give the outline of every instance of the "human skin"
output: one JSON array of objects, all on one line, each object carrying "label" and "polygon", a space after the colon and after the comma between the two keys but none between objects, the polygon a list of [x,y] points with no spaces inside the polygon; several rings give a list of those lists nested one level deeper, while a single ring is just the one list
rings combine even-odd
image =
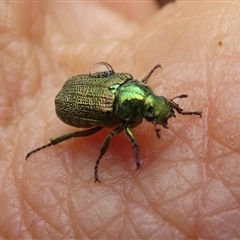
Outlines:
[{"label": "human skin", "polygon": [[[141,238],[161,239],[200,238],[205,239],[240,238],[240,213],[239,209],[240,197],[240,69],[239,41],[240,21],[239,16],[240,4],[222,2],[200,3],[178,2],[168,5],[162,9],[157,9],[154,3],[148,2],[138,7],[147,11],[142,18],[135,14],[124,13],[124,6],[118,12],[112,5],[89,3],[0,3],[1,30],[0,47],[1,51],[0,86],[0,164],[0,237],[8,239],[57,239],[61,238],[120,239],[137,239]],[[141,79],[157,64],[161,64],[163,68],[155,71],[148,83],[157,95],[161,95],[171,98],[180,94],[188,94],[189,98],[178,100],[179,105],[186,110],[203,111],[203,117],[178,115],[169,120],[169,129],[161,129],[161,139],[157,139],[152,123],[145,122],[132,130],[140,147],[141,168],[136,170],[134,150],[123,133],[115,137],[99,166],[99,177],[102,183],[94,183],[93,169],[102,143],[110,129],[105,129],[95,135],[84,138],[73,139],[45,149],[30,156],[28,160],[24,160],[28,152],[49,142],[49,138],[80,130],[63,124],[55,115],[54,98],[66,80],[73,75],[88,73],[92,65],[100,61],[105,61],[112,65],[115,71],[131,73],[136,79]]]}]

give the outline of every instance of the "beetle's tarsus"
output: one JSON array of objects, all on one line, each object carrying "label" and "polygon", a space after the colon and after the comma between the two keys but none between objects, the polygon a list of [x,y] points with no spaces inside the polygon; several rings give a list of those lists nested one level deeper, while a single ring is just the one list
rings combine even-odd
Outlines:
[{"label": "beetle's tarsus", "polygon": [[52,145],[52,143],[47,143],[49,144],[43,145],[43,146],[33,150],[26,155],[25,159],[26,161],[28,157],[31,157],[29,156],[36,152],[41,150]]},{"label": "beetle's tarsus", "polygon": [[94,171],[94,179],[95,179],[94,183],[99,182],[101,182],[98,177],[98,166],[102,157],[101,154],[95,164]]},{"label": "beetle's tarsus", "polygon": [[136,159],[137,170],[138,169],[142,166],[141,165],[139,159]]},{"label": "beetle's tarsus", "polygon": [[154,129],[158,138],[161,138],[161,133],[160,135],[161,130],[157,128],[157,126],[156,122],[153,122],[154,125]]}]

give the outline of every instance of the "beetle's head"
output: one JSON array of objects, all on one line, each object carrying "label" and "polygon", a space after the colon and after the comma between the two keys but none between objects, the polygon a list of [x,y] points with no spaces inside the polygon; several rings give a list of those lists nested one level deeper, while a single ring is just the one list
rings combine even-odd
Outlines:
[{"label": "beetle's head", "polygon": [[152,122],[155,126],[156,124],[160,124],[164,127],[167,128],[167,120],[171,117],[175,116],[173,109],[173,108],[171,105],[171,101],[161,96],[157,96],[153,94],[151,94],[146,98],[145,103],[143,109],[143,116],[147,121]]}]

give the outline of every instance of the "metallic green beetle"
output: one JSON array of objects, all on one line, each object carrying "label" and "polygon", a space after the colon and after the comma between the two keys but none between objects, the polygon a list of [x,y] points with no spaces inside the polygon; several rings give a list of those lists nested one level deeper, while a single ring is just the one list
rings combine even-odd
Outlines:
[{"label": "metallic green beetle", "polygon": [[74,137],[82,137],[92,135],[106,127],[111,128],[115,127],[107,136],[102,145],[99,156],[95,164],[94,173],[95,182],[100,182],[98,176],[98,166],[102,157],[106,152],[114,136],[124,130],[136,150],[135,157],[137,168],[140,168],[139,155],[139,147],[135,139],[131,129],[141,123],[144,118],[154,125],[157,137],[160,138],[160,130],[156,128],[158,123],[166,128],[168,119],[175,116],[174,109],[180,114],[187,115],[199,115],[201,118],[201,112],[197,111],[190,112],[190,111],[185,112],[173,100],[177,98],[187,98],[186,94],[180,95],[171,99],[161,96],[155,95],[150,87],[146,85],[147,82],[154,70],[162,66],[157,65],[140,81],[134,79],[131,74],[125,73],[115,73],[112,67],[107,63],[103,62],[99,62],[92,67],[101,66],[106,67],[107,71],[97,72],[91,72],[88,74],[83,74],[72,77],[66,81],[61,90],[57,95],[55,99],[56,114],[63,122],[74,127],[85,128],[91,128],[84,131],[79,131],[50,139],[50,143],[47,144],[28,153],[26,159],[33,153],[45,148],[59,143]]}]

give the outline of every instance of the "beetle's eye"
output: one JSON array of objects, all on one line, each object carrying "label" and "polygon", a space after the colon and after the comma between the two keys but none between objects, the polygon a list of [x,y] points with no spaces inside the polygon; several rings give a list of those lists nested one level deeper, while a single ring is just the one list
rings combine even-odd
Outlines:
[{"label": "beetle's eye", "polygon": [[114,74],[115,73],[113,69],[110,64],[109,64],[105,62],[99,62],[95,64],[94,64],[91,69],[89,75],[92,77],[98,78],[105,77],[109,77],[109,76]]},{"label": "beetle's eye", "polygon": [[153,121],[154,119],[154,110],[153,106],[149,106],[148,108],[147,106],[146,113],[146,117],[145,117],[147,121]]}]

